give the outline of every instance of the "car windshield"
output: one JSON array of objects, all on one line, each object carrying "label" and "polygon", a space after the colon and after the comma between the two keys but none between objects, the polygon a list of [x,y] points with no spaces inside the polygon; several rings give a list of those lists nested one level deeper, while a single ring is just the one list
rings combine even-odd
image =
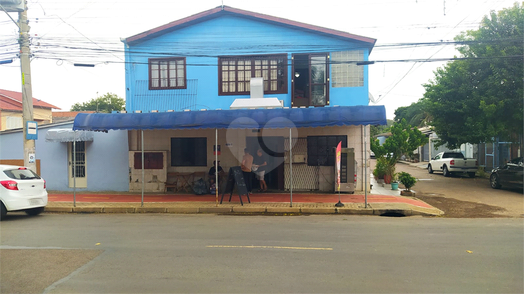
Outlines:
[{"label": "car windshield", "polygon": [[22,180],[36,179],[40,179],[40,177],[35,173],[31,170],[27,169],[12,169],[10,170],[4,170],[4,174],[6,174],[9,178],[13,179]]}]

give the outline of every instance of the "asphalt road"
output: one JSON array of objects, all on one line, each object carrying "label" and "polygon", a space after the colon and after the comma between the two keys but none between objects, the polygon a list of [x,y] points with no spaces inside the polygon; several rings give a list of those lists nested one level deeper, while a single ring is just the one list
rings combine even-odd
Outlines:
[{"label": "asphalt road", "polygon": [[[416,191],[416,197],[440,209],[445,212],[444,217],[474,218],[477,217],[483,218],[490,217],[524,217],[524,196],[522,190],[496,189],[492,189],[489,183],[489,179],[480,177],[470,178],[464,174],[455,174],[451,177],[445,177],[440,173],[429,174],[425,168],[420,168],[427,166],[427,163],[419,163],[415,166],[401,163],[397,163],[396,168],[396,172],[406,171],[418,179],[418,181],[412,190]],[[374,168],[375,160],[371,160],[370,169]]]},{"label": "asphalt road", "polygon": [[523,227],[522,219],[455,219],[414,217],[400,218],[353,216],[236,216],[149,214],[45,214],[36,217],[14,216],[1,223],[0,238],[1,270],[0,293],[283,293],[430,293],[520,293],[524,292]]}]

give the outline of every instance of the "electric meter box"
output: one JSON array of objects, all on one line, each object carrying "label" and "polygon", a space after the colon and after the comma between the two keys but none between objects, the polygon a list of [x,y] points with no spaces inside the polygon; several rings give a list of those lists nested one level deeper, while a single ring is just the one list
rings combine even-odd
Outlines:
[{"label": "electric meter box", "polygon": [[[357,165],[355,159],[354,148],[341,148],[341,156],[340,179],[340,192],[350,193],[353,194],[355,190],[355,188],[357,177]],[[336,164],[335,166],[335,192],[338,192],[337,179],[337,175]]]}]

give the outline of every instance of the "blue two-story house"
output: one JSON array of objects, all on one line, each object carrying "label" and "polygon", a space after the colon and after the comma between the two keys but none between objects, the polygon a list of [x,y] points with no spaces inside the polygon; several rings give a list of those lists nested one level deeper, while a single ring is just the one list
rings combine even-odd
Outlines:
[{"label": "blue two-story house", "polygon": [[224,170],[240,164],[246,147],[253,156],[260,148],[267,162],[265,179],[271,191],[290,189],[291,162],[293,173],[293,190],[334,191],[335,167],[334,147],[341,141],[343,147],[353,148],[356,162],[355,175],[345,175],[347,181],[356,182],[356,190],[364,190],[364,145],[369,155],[369,124],[386,124],[385,109],[381,106],[368,106],[368,73],[366,63],[376,40],[370,38],[281,18],[224,6],[220,6],[123,39],[125,49],[126,113],[105,115],[96,114],[77,117],[74,128],[89,130],[129,129],[130,191],[139,191],[142,185],[140,155],[143,143],[146,159],[144,166],[146,192],[163,191],[170,181],[169,174],[192,173],[207,173],[217,155]]}]

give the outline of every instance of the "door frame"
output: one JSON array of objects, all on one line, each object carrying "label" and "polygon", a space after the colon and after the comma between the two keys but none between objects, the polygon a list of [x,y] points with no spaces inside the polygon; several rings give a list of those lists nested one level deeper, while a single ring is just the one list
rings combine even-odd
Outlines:
[{"label": "door frame", "polygon": [[[73,178],[73,142],[68,142],[67,154],[68,168],[67,166],[68,184],[69,188],[72,188],[76,186],[76,188],[87,188],[87,142],[83,141],[79,141],[84,144],[84,151],[81,152],[84,154],[84,161],[83,165],[84,167],[84,177],[76,177],[76,179]],[[76,168],[80,167],[78,162],[76,162]],[[75,152],[78,154],[82,153],[77,150],[76,148]],[[78,142],[76,142],[76,147],[78,147]]]},{"label": "door frame", "polygon": [[[330,81],[330,56],[329,52],[320,52],[316,53],[293,53],[292,56],[291,85],[291,105],[297,107],[303,106],[310,107],[308,106],[321,107],[328,106],[330,103],[329,95]],[[311,58],[317,56],[326,57],[325,74],[325,83],[326,89],[326,105],[311,105],[312,100],[312,92],[313,84],[311,83],[312,79],[312,73]],[[295,105],[295,56],[308,56],[308,72],[309,78],[308,101],[308,105]],[[321,84],[314,84],[317,85],[323,85]]]}]

